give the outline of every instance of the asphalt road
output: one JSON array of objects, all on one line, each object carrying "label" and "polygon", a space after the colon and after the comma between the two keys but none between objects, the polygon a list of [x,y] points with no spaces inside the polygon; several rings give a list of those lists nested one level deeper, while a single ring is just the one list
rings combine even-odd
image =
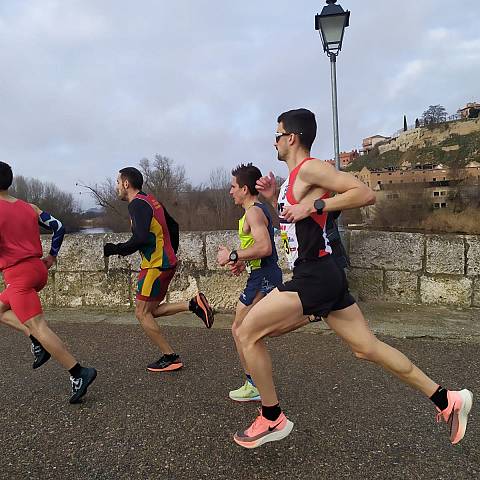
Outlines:
[{"label": "asphalt road", "polygon": [[[244,450],[232,441],[233,432],[248,426],[255,416],[257,404],[236,404],[228,399],[228,391],[239,386],[243,381],[228,330],[165,326],[165,332],[182,356],[185,368],[177,372],[152,375],[144,367],[158,356],[137,325],[119,325],[107,323],[52,323],[55,328],[81,362],[98,368],[98,376],[81,405],[68,405],[69,377],[53,360],[37,371],[32,370],[28,343],[24,337],[5,328],[0,329],[0,479],[155,479],[176,480],[211,479],[424,479],[480,479],[480,418],[476,398],[465,439],[456,447],[449,443],[446,424],[435,424],[435,411],[431,402],[403,385],[374,365],[356,360],[338,339],[322,331],[295,333],[269,341],[274,360],[276,380],[283,408],[295,425],[292,434],[281,442],[271,443],[254,450]],[[472,339],[450,338],[383,338],[400,349],[437,381],[450,388],[467,388],[480,393],[480,344]]]}]

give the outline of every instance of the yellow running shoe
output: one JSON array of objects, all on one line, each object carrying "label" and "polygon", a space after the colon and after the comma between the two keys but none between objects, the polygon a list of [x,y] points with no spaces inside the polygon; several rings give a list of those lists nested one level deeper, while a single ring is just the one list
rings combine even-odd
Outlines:
[{"label": "yellow running shoe", "polygon": [[245,384],[241,387],[235,390],[230,391],[229,394],[230,399],[240,402],[259,401],[261,400],[260,395],[258,389],[254,386],[247,380],[246,380]]}]

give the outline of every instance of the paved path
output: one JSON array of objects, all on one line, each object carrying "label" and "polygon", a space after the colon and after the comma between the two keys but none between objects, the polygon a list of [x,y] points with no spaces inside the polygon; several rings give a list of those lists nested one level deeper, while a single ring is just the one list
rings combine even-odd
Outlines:
[{"label": "paved path", "polygon": [[[240,385],[241,378],[228,328],[231,316],[219,316],[216,330],[201,329],[193,316],[177,316],[167,321],[165,331],[183,357],[185,369],[171,374],[152,374],[145,371],[144,366],[158,355],[128,314],[73,311],[48,312],[53,326],[81,360],[98,368],[99,375],[82,405],[68,405],[68,376],[52,361],[34,373],[30,368],[31,360],[26,339],[5,328],[0,329],[0,479],[163,479],[167,480],[228,479],[390,479],[480,479],[480,416],[476,402],[465,440],[455,448],[449,444],[445,426],[434,423],[434,410],[430,402],[396,381],[373,365],[355,360],[343,344],[320,325],[310,326],[303,331],[269,341],[274,360],[277,383],[283,406],[296,427],[288,438],[251,451],[244,450],[233,443],[231,438],[236,429],[246,427],[254,417],[256,404],[239,405],[228,400],[227,391]],[[374,313],[365,308],[373,326],[390,343],[400,348],[440,383],[456,388],[465,386],[480,393],[480,351],[477,313],[377,305]],[[431,320],[442,323],[440,329]]]}]

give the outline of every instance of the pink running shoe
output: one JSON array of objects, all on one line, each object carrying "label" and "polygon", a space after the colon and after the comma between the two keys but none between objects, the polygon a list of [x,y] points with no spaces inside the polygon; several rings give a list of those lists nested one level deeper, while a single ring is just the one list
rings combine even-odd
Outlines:
[{"label": "pink running shoe", "polygon": [[248,429],[242,432],[237,432],[234,436],[234,441],[239,445],[246,448],[255,448],[265,443],[273,441],[277,441],[282,439],[289,435],[293,428],[293,422],[289,421],[283,412],[280,415],[275,421],[270,421],[261,415],[261,410],[259,410],[259,415]]},{"label": "pink running shoe", "polygon": [[448,424],[450,428],[450,440],[452,444],[456,444],[461,441],[465,434],[468,419],[468,415],[472,406],[473,398],[473,393],[466,389],[459,391],[447,391],[448,403],[448,407],[441,411],[437,408],[439,412],[436,417],[437,422],[441,422],[442,420]]}]

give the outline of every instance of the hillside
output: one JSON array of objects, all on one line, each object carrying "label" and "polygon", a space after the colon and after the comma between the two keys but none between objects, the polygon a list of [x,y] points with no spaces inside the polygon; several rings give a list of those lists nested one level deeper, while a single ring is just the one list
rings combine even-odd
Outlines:
[{"label": "hillside", "polygon": [[389,167],[400,167],[405,161],[413,165],[417,163],[424,164],[428,163],[441,164],[448,166],[462,167],[471,161],[480,161],[480,119],[467,121],[463,120],[432,125],[403,132],[395,139],[378,145],[370,152],[354,161],[346,170],[351,171],[359,171],[365,166],[370,169],[375,169]]}]

